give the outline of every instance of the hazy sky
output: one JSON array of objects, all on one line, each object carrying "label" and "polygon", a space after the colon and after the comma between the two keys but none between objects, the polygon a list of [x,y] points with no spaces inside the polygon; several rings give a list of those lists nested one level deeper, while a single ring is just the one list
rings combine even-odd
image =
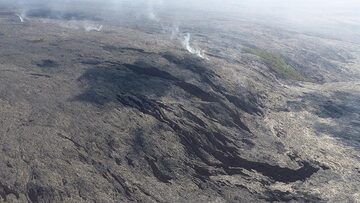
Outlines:
[{"label": "hazy sky", "polygon": [[360,0],[175,0],[94,0],[1,0],[1,4],[16,5],[22,5],[22,6],[34,4],[53,7],[66,7],[71,8],[74,4],[86,6],[90,3],[95,3],[101,7],[108,7],[122,9],[126,9],[126,6],[142,5],[145,7],[152,7],[155,9],[186,9],[208,11],[227,12],[252,14],[261,16],[286,17],[294,18],[303,17],[305,21],[309,18],[315,18],[326,17],[330,19],[335,19],[340,17],[344,17],[355,20],[359,20],[360,16]]},{"label": "hazy sky", "polygon": [[91,9],[106,13],[106,9],[110,9],[118,13],[122,13],[130,8],[137,9],[135,12],[143,13],[150,18],[155,17],[159,13],[177,10],[177,15],[183,11],[187,12],[187,14],[192,12],[198,14],[207,15],[206,12],[216,13],[220,16],[235,16],[246,19],[252,20],[271,25],[277,25],[293,29],[304,30],[310,30],[340,35],[347,33],[360,37],[360,0],[0,0],[0,4],[15,5],[23,9],[28,9],[30,4],[35,4],[39,6],[48,7],[55,10],[63,10],[76,8],[85,9]]}]

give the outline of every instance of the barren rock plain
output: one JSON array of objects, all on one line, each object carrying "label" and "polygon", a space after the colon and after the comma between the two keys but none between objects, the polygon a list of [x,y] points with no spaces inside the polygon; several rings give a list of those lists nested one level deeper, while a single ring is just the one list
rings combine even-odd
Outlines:
[{"label": "barren rock plain", "polygon": [[[360,202],[360,43],[356,38],[342,39],[265,25],[260,22],[210,14],[184,14],[180,28],[174,27],[170,18],[160,21],[136,16],[130,12],[122,14],[121,20],[73,12],[58,14],[52,10],[29,10],[21,23],[16,8],[3,8],[0,13],[0,202],[267,202]],[[183,44],[187,32],[189,45]]]}]

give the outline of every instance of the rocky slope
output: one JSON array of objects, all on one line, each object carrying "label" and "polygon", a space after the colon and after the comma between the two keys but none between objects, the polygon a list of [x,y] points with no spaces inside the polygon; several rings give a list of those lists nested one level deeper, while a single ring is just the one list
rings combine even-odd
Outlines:
[{"label": "rocky slope", "polygon": [[130,22],[120,25],[104,21],[101,32],[85,29],[91,25],[97,25],[99,19],[59,19],[46,15],[32,15],[22,24],[13,12],[1,11],[0,16],[0,150],[0,201],[7,202],[194,202],[260,202],[264,201],[351,202],[359,201],[360,166],[359,161],[360,109],[359,44],[284,31],[243,22],[213,20],[211,26],[189,21],[183,31],[192,33],[192,41],[205,50],[207,60],[188,53],[181,45],[182,34],[177,33],[178,39],[172,40],[171,33],[154,22]]}]

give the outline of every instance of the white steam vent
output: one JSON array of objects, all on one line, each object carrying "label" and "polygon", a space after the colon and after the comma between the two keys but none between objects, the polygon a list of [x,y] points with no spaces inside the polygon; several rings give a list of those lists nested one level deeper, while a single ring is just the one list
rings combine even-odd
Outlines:
[{"label": "white steam vent", "polygon": [[20,22],[22,22],[23,24],[24,20],[24,18],[21,14],[17,14],[15,15],[19,18]]},{"label": "white steam vent", "polygon": [[84,27],[85,31],[89,32],[92,31],[100,32],[103,28],[103,25],[99,25],[85,24]]},{"label": "white steam vent", "polygon": [[192,54],[193,54],[203,59],[209,60],[208,59],[205,55],[203,51],[197,48],[192,47],[190,44],[191,37],[190,33],[187,33],[185,36],[185,37],[182,43],[185,49]]}]

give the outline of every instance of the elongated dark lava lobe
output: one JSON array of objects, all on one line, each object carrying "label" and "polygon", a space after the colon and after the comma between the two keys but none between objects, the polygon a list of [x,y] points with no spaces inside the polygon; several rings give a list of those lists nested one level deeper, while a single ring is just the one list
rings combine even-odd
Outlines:
[{"label": "elongated dark lava lobe", "polygon": [[[222,139],[220,135],[212,137],[211,134],[215,135],[216,133],[206,131],[205,129],[198,128],[191,131],[187,131],[176,122],[168,118],[165,114],[164,104],[160,103],[156,101],[150,100],[145,97],[136,95],[122,94],[117,97],[122,104],[137,109],[143,113],[150,115],[154,117],[161,122],[163,122],[170,126],[180,137],[183,141],[182,143],[189,152],[194,154],[202,160],[208,165],[212,165],[217,167],[221,167],[228,170],[231,167],[238,167],[250,170],[254,170],[274,180],[286,183],[298,181],[303,181],[318,171],[319,169],[306,162],[302,162],[302,167],[298,169],[293,169],[276,166],[265,163],[250,161],[241,157],[236,153],[236,149],[227,146],[226,143],[227,142],[226,138]],[[202,152],[203,150],[214,157],[222,163],[220,164],[214,164],[205,158]]]},{"label": "elongated dark lava lobe", "polygon": [[224,159],[225,163],[231,166],[244,168],[248,170],[253,170],[257,171],[266,176],[267,176],[276,181],[287,183],[292,182],[299,181],[304,181],[315,173],[320,169],[312,166],[307,162],[302,162],[303,166],[301,168],[294,170],[295,169],[284,168],[279,166],[275,166],[265,163],[250,161],[243,158],[236,156],[238,157],[231,157]]},{"label": "elongated dark lava lobe", "polygon": [[[250,161],[239,156],[233,148],[229,148],[223,140],[218,140],[219,136],[211,138],[211,135],[219,134],[220,133],[209,132],[200,128],[195,129],[191,132],[183,130],[185,129],[176,122],[166,117],[165,113],[164,104],[150,100],[143,96],[135,95],[118,95],[118,99],[123,105],[135,108],[146,114],[152,115],[160,121],[166,123],[176,132],[182,137],[183,143],[190,152],[194,153],[208,165],[212,165],[212,163],[206,159],[202,152],[205,151],[210,154],[222,163],[216,167],[221,167],[227,170],[231,167],[238,167],[250,170],[254,170],[276,181],[284,182],[285,183],[299,181],[297,180],[303,181],[318,171],[319,169],[304,161],[299,169],[291,169],[260,162]],[[167,80],[174,81],[176,85],[192,95],[197,97],[204,101],[212,103],[217,103],[224,107],[228,114],[240,128],[248,132],[251,132],[246,125],[239,120],[239,116],[234,113],[230,108],[226,106],[220,98],[215,95],[205,92],[197,86],[184,82],[165,71],[152,67],[145,68],[137,65],[127,64],[123,65],[136,73],[153,77],[158,77]],[[235,102],[234,97],[227,95],[227,98]],[[238,98],[236,101],[239,106],[242,105]],[[250,110],[257,113],[261,112],[255,109]]]}]

